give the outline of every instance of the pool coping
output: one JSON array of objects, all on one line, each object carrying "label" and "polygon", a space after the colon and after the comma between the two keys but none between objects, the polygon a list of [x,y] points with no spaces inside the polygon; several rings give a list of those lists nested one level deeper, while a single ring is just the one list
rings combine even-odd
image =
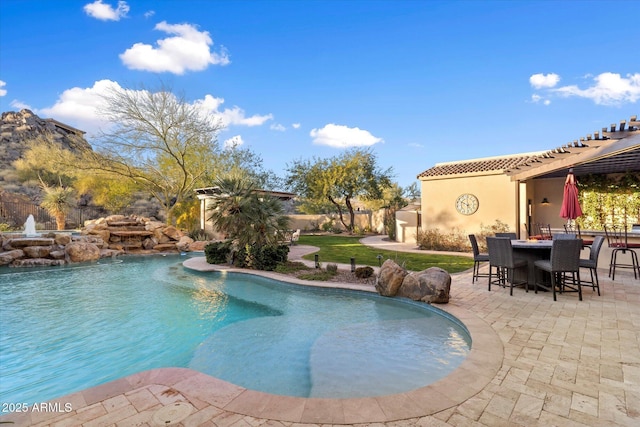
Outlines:
[{"label": "pool coping", "polygon": [[[154,386],[163,386],[181,395],[197,408],[210,405],[225,411],[259,418],[306,424],[356,424],[394,421],[430,415],[458,405],[480,392],[493,380],[503,364],[504,350],[503,343],[491,326],[479,317],[450,302],[436,307],[457,318],[465,325],[472,339],[472,346],[468,356],[458,368],[444,378],[424,387],[401,393],[381,396],[360,398],[306,398],[278,395],[247,389],[220,379],[186,368],[160,368],[141,372],[93,387],[53,400],[62,406],[68,403],[77,411],[119,395]],[[374,292],[371,286],[331,282],[323,283],[302,280],[271,272],[251,271],[203,263],[203,257],[186,259],[183,267],[199,271],[230,271],[269,277],[277,280],[309,286],[339,288]],[[36,414],[29,415],[32,422],[41,421],[46,413]]]}]

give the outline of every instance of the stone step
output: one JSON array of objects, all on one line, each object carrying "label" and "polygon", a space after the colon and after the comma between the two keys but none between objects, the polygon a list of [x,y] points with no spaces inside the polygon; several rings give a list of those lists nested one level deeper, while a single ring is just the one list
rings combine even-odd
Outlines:
[{"label": "stone step", "polygon": [[[141,225],[138,221],[134,220],[121,220],[119,221],[106,221],[107,225],[111,227],[122,227],[139,226]],[[141,226],[144,227],[144,225]]]},{"label": "stone step", "polygon": [[159,251],[166,251],[177,250],[175,243],[162,243],[154,246],[153,249]]}]

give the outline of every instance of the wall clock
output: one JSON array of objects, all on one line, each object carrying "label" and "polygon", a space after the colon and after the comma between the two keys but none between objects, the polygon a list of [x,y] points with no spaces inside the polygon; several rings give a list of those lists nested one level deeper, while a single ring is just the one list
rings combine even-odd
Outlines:
[{"label": "wall clock", "polygon": [[460,213],[464,215],[471,215],[476,212],[479,206],[479,201],[475,195],[466,193],[459,196],[456,200],[455,207],[456,205],[456,210]]}]

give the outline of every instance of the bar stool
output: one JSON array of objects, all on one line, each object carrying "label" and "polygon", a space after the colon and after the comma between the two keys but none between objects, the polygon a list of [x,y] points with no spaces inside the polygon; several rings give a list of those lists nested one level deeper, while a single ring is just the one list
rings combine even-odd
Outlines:
[{"label": "bar stool", "polygon": [[470,234],[469,237],[471,244],[473,252],[474,258],[474,265],[473,269],[472,284],[480,277],[488,277],[488,274],[480,274],[479,272],[480,264],[483,262],[489,262],[489,255],[485,253],[480,253],[480,252],[476,237],[474,234]]},{"label": "bar stool", "polygon": [[[640,274],[640,264],[637,253],[635,252],[634,248],[640,248],[640,244],[629,244],[626,226],[624,227],[613,225],[607,226],[605,223],[604,228],[608,243],[608,247],[612,249],[612,251],[609,268],[609,276],[615,281],[615,272],[616,268],[632,268],[634,275],[634,279],[638,279],[638,275]],[[625,254],[629,251],[631,258],[631,264],[618,262],[618,257],[619,253]]]}]

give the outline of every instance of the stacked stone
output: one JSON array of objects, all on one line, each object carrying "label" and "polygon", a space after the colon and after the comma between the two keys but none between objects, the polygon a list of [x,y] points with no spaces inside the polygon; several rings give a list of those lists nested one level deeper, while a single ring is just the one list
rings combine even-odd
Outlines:
[{"label": "stacked stone", "polygon": [[183,252],[187,251],[202,250],[206,242],[195,242],[183,232],[173,226],[168,226],[159,221],[142,217],[114,215],[86,222],[82,234],[99,236],[107,245],[108,249],[122,250],[128,253]]},{"label": "stacked stone", "polygon": [[68,263],[95,261],[101,258],[113,257],[125,254],[147,254],[171,252],[203,251],[207,241],[194,241],[178,229],[155,220],[144,218],[116,215],[105,218],[88,221],[80,236],[74,236],[68,233],[50,233],[35,237],[16,237],[0,234],[0,265],[8,265],[13,267],[62,265]]}]

